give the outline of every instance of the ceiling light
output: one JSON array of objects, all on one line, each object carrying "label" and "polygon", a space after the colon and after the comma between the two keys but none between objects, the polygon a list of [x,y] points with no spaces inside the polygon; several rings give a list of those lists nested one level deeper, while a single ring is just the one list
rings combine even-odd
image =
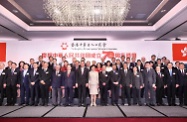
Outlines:
[{"label": "ceiling light", "polygon": [[161,10],[161,14],[162,13],[166,12],[166,10]]},{"label": "ceiling light", "polygon": [[18,10],[14,10],[16,9],[12,10],[14,13],[18,13]]},{"label": "ceiling light", "polygon": [[95,9],[94,12],[94,14],[98,15],[98,13],[99,15],[101,11],[99,9]]},{"label": "ceiling light", "polygon": [[57,8],[56,10],[55,8],[54,13],[59,14],[60,14],[60,12]]},{"label": "ceiling light", "polygon": [[151,24],[153,23],[148,23],[149,26],[153,25]]},{"label": "ceiling light", "polygon": [[131,0],[43,0],[44,2],[44,10],[48,15],[56,24],[57,25],[61,26],[59,25],[63,24],[63,26],[112,26],[122,26],[127,15],[130,9],[130,6],[129,1]]}]

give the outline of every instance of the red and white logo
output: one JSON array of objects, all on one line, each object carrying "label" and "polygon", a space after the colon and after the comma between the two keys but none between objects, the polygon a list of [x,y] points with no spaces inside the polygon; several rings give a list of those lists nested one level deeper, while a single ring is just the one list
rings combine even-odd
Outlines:
[{"label": "red and white logo", "polygon": [[187,43],[180,43],[176,44],[172,44],[173,57],[173,61],[187,61]]},{"label": "red and white logo", "polygon": [[68,46],[68,44],[66,43],[62,43],[61,47],[63,51],[64,50],[67,50]]}]

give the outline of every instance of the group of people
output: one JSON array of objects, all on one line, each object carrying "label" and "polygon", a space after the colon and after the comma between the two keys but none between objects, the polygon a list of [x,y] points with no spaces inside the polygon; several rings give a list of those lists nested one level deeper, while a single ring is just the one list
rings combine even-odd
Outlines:
[{"label": "group of people", "polygon": [[[0,63],[0,105],[3,105],[4,97],[7,97],[7,103],[4,105],[10,106],[15,105],[19,96],[20,96],[20,101],[19,105],[27,105],[36,106],[40,105],[44,106],[48,106],[49,100],[51,97],[53,106],[61,105],[70,106],[74,106],[74,97],[77,97],[79,101],[79,106],[86,106],[86,99],[89,95],[91,101],[89,106],[97,106],[96,101],[98,97],[102,106],[108,106],[108,98],[111,98],[111,105],[118,105],[119,98],[121,98],[121,104],[124,105],[126,100],[128,105],[145,105],[149,106],[162,105],[166,105],[163,101],[163,97],[167,97],[167,102],[169,106],[176,106],[176,96],[179,97],[179,106],[187,105],[187,72],[184,63],[176,61],[174,66],[165,56],[160,59],[153,55],[152,55],[150,61],[146,61],[145,56],[136,61],[135,57],[130,58],[123,56],[118,60],[114,57],[107,61],[103,57],[99,63],[95,61],[86,61],[84,57],[79,61],[75,58],[72,59],[72,63],[68,63],[66,57],[62,57],[62,62],[58,65],[57,59],[50,56],[49,58],[49,62],[44,61],[42,56],[39,56],[38,60],[36,63],[32,57],[29,64],[21,60],[18,65],[12,61],[8,61],[8,65],[6,68],[4,63]],[[62,103],[62,98],[65,97],[65,103]],[[142,97],[145,98],[145,102],[142,101]],[[41,103],[39,102],[41,97]]]}]

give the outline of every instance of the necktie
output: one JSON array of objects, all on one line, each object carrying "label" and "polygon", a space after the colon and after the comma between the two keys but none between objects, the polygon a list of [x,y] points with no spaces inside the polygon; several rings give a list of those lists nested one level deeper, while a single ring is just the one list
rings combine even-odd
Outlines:
[{"label": "necktie", "polygon": [[125,70],[124,72],[126,77],[127,71]]},{"label": "necktie", "polygon": [[12,76],[14,74],[14,70],[12,70],[11,74],[12,72]]},{"label": "necktie", "polygon": [[82,76],[84,72],[84,69],[82,69]]},{"label": "necktie", "polygon": [[170,72],[170,76],[172,76],[172,70],[168,71]]},{"label": "necktie", "polygon": [[68,78],[70,76],[70,72],[68,72],[67,74]]},{"label": "necktie", "polygon": [[35,77],[36,70],[34,70],[34,74],[33,74]]}]

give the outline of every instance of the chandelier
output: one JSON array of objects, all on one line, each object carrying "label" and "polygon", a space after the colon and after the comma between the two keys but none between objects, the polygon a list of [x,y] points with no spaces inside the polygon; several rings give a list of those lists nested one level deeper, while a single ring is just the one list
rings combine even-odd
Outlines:
[{"label": "chandelier", "polygon": [[54,22],[56,25],[61,26],[122,26],[130,8],[129,0],[44,0],[44,9],[45,11]]}]

